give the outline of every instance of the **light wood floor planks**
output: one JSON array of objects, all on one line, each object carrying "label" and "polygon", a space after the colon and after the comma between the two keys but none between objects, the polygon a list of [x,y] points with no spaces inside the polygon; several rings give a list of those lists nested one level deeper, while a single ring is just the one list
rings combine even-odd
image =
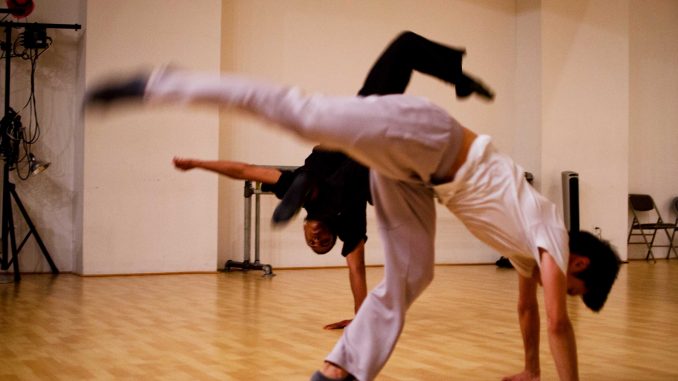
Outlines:
[{"label": "light wood floor planks", "polygon": [[[72,275],[25,275],[20,284],[0,284],[0,380],[308,380],[341,333],[321,330],[322,325],[352,316],[352,304],[346,269],[323,270],[277,270],[274,278],[262,278],[261,272],[89,278]],[[490,266],[438,266],[433,284],[411,309],[400,343],[378,380],[496,380],[522,367],[522,350],[515,309],[517,277],[513,270],[503,270]],[[607,306],[597,315],[590,312],[576,298],[570,301],[570,310],[577,333],[581,379],[599,381],[678,380],[678,259],[654,264],[640,261],[624,265]],[[542,324],[542,380],[557,379]],[[368,277],[371,287],[381,279],[382,268],[368,268]]]}]

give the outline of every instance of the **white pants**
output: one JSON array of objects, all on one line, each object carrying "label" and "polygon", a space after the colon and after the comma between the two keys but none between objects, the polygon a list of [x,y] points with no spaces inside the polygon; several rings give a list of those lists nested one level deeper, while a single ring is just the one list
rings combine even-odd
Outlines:
[{"label": "white pants", "polygon": [[208,103],[250,111],[304,138],[344,152],[371,168],[371,187],[381,238],[385,247],[385,276],[381,283],[370,292],[353,321],[346,329],[327,360],[340,366],[360,380],[373,380],[383,367],[393,350],[403,327],[407,309],[432,281],[434,264],[435,207],[430,181],[432,177],[450,168],[457,154],[460,144],[461,126],[443,110],[423,98],[399,95],[360,98],[346,97],[305,96],[297,89],[266,84],[235,76],[221,76],[168,70],[153,73],[146,90],[146,99],[150,102]]}]

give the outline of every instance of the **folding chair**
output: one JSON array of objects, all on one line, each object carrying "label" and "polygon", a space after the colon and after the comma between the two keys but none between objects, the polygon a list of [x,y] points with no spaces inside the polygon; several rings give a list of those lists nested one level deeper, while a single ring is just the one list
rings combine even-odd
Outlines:
[{"label": "folding chair", "polygon": [[676,253],[676,258],[678,258],[678,254],[677,250],[678,246],[675,242],[676,233],[678,230],[678,197],[675,197],[672,202],[672,208],[675,214],[676,214],[676,218],[672,235],[671,234],[671,239],[670,243],[671,247],[669,250],[669,256],[666,258],[670,257],[670,253],[672,249],[675,255]]},{"label": "folding chair", "polygon": [[[672,250],[678,255],[674,247],[672,242],[676,229],[676,223],[666,223],[664,222],[658,209],[651,196],[646,194],[629,194],[629,205],[633,215],[633,219],[627,241],[628,244],[644,244],[647,248],[646,260],[652,258],[653,262],[656,260],[652,251],[653,247],[668,247],[667,258],[669,258]],[[655,245],[656,233],[661,230],[664,231],[669,243],[665,245]],[[642,237],[642,241],[637,238]]]}]

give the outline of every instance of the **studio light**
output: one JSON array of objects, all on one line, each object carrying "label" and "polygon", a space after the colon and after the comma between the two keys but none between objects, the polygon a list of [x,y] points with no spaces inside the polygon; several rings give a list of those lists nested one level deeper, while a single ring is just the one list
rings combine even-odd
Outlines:
[{"label": "studio light", "polygon": [[32,175],[36,175],[42,172],[48,168],[51,163],[49,162],[45,162],[37,159],[33,153],[30,153],[28,158],[29,166],[29,171]]}]

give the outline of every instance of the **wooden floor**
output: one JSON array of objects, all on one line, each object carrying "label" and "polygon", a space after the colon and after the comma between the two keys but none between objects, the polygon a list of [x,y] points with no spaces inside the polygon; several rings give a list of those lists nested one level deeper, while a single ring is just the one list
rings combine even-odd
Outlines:
[{"label": "wooden floor", "polygon": [[[346,269],[276,271],[277,277],[263,278],[260,272],[215,274],[85,278],[73,275],[26,275],[19,284],[0,284],[0,380],[307,380],[341,333],[321,330],[322,325],[351,316],[352,305]],[[522,350],[515,309],[517,276],[513,270],[503,270],[490,266],[439,266],[433,284],[409,312],[407,324],[397,348],[378,380],[496,380],[522,367]],[[582,380],[678,380],[678,259],[654,264],[640,261],[624,265],[607,306],[596,316],[575,299],[569,302],[577,337]],[[556,380],[542,323],[542,380]],[[381,278],[381,268],[369,268],[367,276],[372,286]]]}]

